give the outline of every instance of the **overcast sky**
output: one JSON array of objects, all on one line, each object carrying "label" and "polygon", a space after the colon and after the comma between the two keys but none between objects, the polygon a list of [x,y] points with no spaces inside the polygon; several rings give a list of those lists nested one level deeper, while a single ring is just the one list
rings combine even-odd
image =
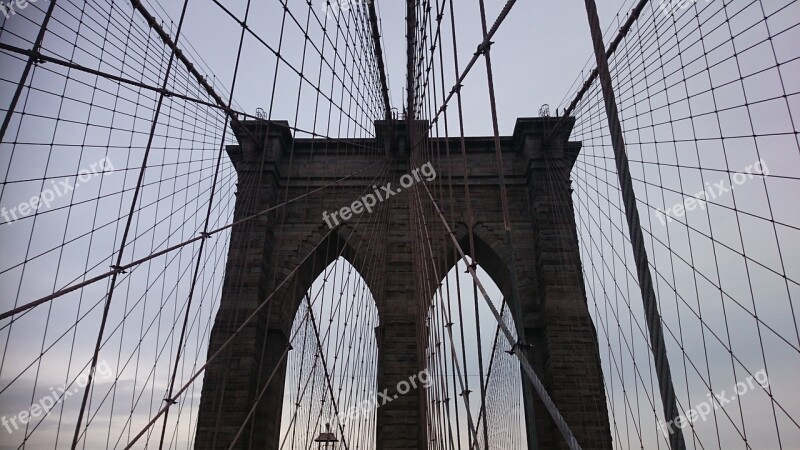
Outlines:
[{"label": "overcast sky", "polygon": [[[667,330],[667,341],[682,409],[694,406],[708,395],[703,376],[715,377],[714,393],[729,388],[748,374],[768,366],[779,409],[764,391],[749,393],[738,410],[719,420],[723,444],[742,441],[731,423],[745,423],[752,448],[777,448],[774,422],[780,422],[784,448],[797,448],[800,393],[796,388],[799,338],[794,314],[800,289],[800,209],[796,208],[800,165],[796,130],[798,66],[798,1],[724,1],[732,9],[752,5],[730,21],[740,38],[740,68],[730,66],[732,49],[710,32],[716,23],[705,24],[709,44],[719,42],[728,63],[714,53],[708,83],[725,86],[713,100],[698,81],[659,91],[664,74],[655,60],[639,65],[634,47],[614,74],[648,89],[619,97],[643,223]],[[83,275],[106,272],[118,242],[148,127],[149,111],[138,106],[155,104],[153,92],[119,91],[116,83],[72,72],[67,84],[62,69],[47,63],[34,71],[33,84],[40,89],[23,95],[24,120],[16,115],[0,150],[0,168],[4,174],[0,206],[11,208],[44,191],[45,180],[76,179],[76,172],[108,156],[117,172],[92,177],[35,218],[0,224],[2,310],[41,297]],[[590,309],[598,326],[604,369],[616,422],[615,439],[624,448],[638,448],[638,433],[647,445],[662,445],[653,418],[660,415],[646,341],[639,295],[603,112],[595,88],[572,137],[585,145],[572,177]],[[516,118],[537,116],[542,103],[554,108],[569,102],[592,68],[591,45],[583,1],[518,1],[494,38],[492,54],[501,135],[511,134]],[[173,98],[162,118],[151,163],[143,203],[159,198],[154,208],[140,212],[127,261],[196,235],[203,225],[204,204],[220,142],[222,115],[216,110],[192,110]],[[53,309],[39,308],[14,325],[0,324],[5,345],[0,391],[0,414],[13,415],[83,371],[95,340],[105,282],[54,303]],[[150,362],[172,342],[174,330],[138,343],[121,323],[141,322],[140,331],[153,323],[180,317],[180,303],[187,295],[195,245],[124,276],[112,315],[108,358],[134,356]],[[165,63],[158,43],[136,69],[138,53],[121,73],[115,58],[128,42],[113,29],[103,38],[104,11],[114,4],[116,23],[124,25],[133,15],[129,2],[93,0],[86,3],[64,0],[57,12],[44,46],[45,53],[134,78],[152,70],[150,84],[157,84]],[[315,98],[306,84],[298,101],[298,76],[281,64],[272,102],[275,56],[252,36],[246,34],[233,96],[235,109],[254,115],[258,107],[272,111],[272,118],[325,135],[335,135],[321,120],[314,124]],[[226,99],[233,79],[241,27],[210,0],[191,0],[179,44]],[[392,106],[403,110],[406,68],[405,1],[377,0]],[[223,234],[207,252],[201,284],[205,303],[192,314],[190,356],[180,375],[185,380],[203,357],[214,306],[210,300],[218,298],[228,236]],[[137,405],[135,419],[139,425],[160,403],[160,399],[135,397],[145,389],[161,393],[170,370],[171,354],[152,368],[119,369],[120,382],[98,381],[98,399],[109,390]],[[730,172],[743,171],[762,157],[773,177],[749,180],[705,210],[687,211],[684,220],[661,226],[654,212],[683,202],[710,183],[731,182]],[[480,61],[463,84],[466,135],[492,134],[484,65]],[[482,39],[477,0],[455,0],[459,59],[462,69]],[[47,2],[39,0],[2,23],[0,41],[28,49]],[[254,33],[272,46],[279,41],[282,9],[277,1],[253,1],[247,22]],[[236,176],[229,162],[224,160],[214,211],[214,227],[230,222]],[[288,25],[281,53],[287,62],[313,75],[321,63],[311,55],[303,61],[302,33]],[[0,104],[6,110],[25,61],[0,52]],[[600,19],[608,42],[624,19],[634,0],[598,0]],[[100,408],[90,442],[104,444],[108,435],[121,436],[135,427]],[[173,34],[183,0],[145,1],[148,8]],[[449,27],[445,31],[445,76],[448,90],[454,82]],[[70,41],[74,16],[86,14],[80,33],[83,52],[74,52]],[[61,436],[69,435],[77,406],[75,396],[65,403]],[[60,425],[51,419],[38,434],[43,440],[25,448],[45,448]],[[673,53],[681,46],[666,34],[647,51]],[[8,435],[0,427],[0,449],[16,448],[23,434]],[[696,424],[704,442],[716,442],[714,422]],[[222,2],[237,18],[243,18],[246,0]],[[766,41],[762,17],[792,4],[769,21],[774,39]],[[191,422],[182,421],[175,442],[184,443],[191,435]],[[674,123],[670,114],[684,115],[691,96],[694,120]],[[490,24],[506,2],[486,0]],[[196,84],[187,89],[172,81],[171,88],[205,99]],[[724,0],[708,0],[691,7],[718,11]],[[288,0],[293,11],[305,18],[306,0]],[[193,412],[200,392],[186,394],[185,411]],[[75,334],[69,331],[78,311],[88,314]],[[749,53],[741,50],[758,41],[773,46]],[[134,111],[132,124],[108,112]],[[661,17],[655,0],[646,18]],[[346,136],[368,136],[372,131],[353,129]],[[777,78],[773,60],[783,61],[781,80]],[[482,274],[496,303],[500,294]],[[313,0],[314,11],[324,15],[322,0]],[[46,348],[45,364],[30,364]],[[490,321],[483,321],[484,335],[492,335]],[[170,219],[165,229],[148,225]],[[93,229],[93,242],[79,236]],[[742,86],[729,80],[748,75]],[[692,131],[695,139],[675,144]],[[167,152],[175,145],[186,152]],[[733,347],[736,363],[725,345]]]}]

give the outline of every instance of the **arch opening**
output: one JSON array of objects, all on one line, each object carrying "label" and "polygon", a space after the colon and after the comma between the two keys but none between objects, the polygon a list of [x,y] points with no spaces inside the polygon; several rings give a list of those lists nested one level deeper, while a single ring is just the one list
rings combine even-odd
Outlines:
[{"label": "arch opening", "polygon": [[[290,341],[292,347],[288,355],[282,408],[279,449],[316,448],[315,439],[326,437],[347,443],[347,448],[375,449],[376,409],[372,406],[377,388],[377,344],[375,329],[379,323],[378,312],[375,299],[365,279],[345,257],[341,256],[321,271],[301,297],[291,326]],[[330,425],[330,435],[320,435],[328,432],[326,424]]]},{"label": "arch opening", "polygon": [[[528,448],[528,441],[520,365],[515,356],[508,353],[512,345],[498,329],[497,320],[477,289],[464,261],[459,259],[449,270],[435,294],[427,316],[429,334],[426,358],[433,383],[428,392],[428,424],[439,424],[428,429],[429,446],[433,447],[436,442],[450,442],[457,447],[471,448],[476,437],[480,448]],[[517,330],[510,306],[504,299],[504,291],[479,263],[476,270],[479,279],[505,323],[516,339]],[[481,406],[482,384],[485,390],[486,407]],[[470,421],[475,432],[471,431]]]}]

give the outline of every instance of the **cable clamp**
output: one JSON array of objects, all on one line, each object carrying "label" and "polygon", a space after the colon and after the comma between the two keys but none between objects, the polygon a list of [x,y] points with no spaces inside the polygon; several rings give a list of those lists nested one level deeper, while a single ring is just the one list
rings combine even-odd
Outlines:
[{"label": "cable clamp", "polygon": [[472,259],[472,263],[467,266],[468,267],[465,271],[464,273],[470,273],[470,268],[474,270],[477,270],[478,264],[476,260],[474,259]]},{"label": "cable clamp", "polygon": [[210,233],[206,232],[201,232],[200,235],[201,238],[206,239],[210,239],[212,235]]},{"label": "cable clamp", "polygon": [[121,274],[125,274],[127,273],[121,266],[115,265],[111,265],[110,268],[114,270],[116,273]]},{"label": "cable clamp", "polygon": [[512,356],[517,348],[521,348],[527,350],[532,349],[533,345],[522,342],[517,342],[510,348],[512,349],[505,351]]},{"label": "cable clamp", "polygon": [[489,41],[487,42],[479,44],[475,55],[480,55],[485,53],[489,51],[491,46],[491,45],[495,43],[493,41]]},{"label": "cable clamp", "polygon": [[32,61],[37,64],[42,64],[46,62],[46,61],[43,56],[38,50],[39,49],[33,48],[29,53],[29,55]]},{"label": "cable clamp", "polygon": [[176,399],[166,398],[163,401],[171,405],[173,405],[177,404],[177,400]]}]

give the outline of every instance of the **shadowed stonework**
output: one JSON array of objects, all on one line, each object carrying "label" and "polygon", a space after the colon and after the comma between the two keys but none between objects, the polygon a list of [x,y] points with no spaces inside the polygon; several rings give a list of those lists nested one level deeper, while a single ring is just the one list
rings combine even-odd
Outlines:
[{"label": "shadowed stonework", "polygon": [[[404,190],[361,218],[342,223],[330,233],[322,214],[350,204],[369,191],[378,172],[389,169],[385,179],[394,181],[428,161],[413,161],[411,146],[427,125],[419,121],[378,121],[375,139],[322,140],[292,138],[287,122],[247,121],[235,131],[240,144],[227,149],[239,175],[236,220],[273,207],[285,198],[291,199],[366,168],[323,195],[310,195],[233,229],[223,293],[208,352],[212,355],[255,308],[279,288],[269,304],[238,335],[235,342],[205,372],[195,449],[227,449],[266,383],[270,383],[235,448],[278,449],[288,337],[298,304],[317,276],[341,254],[362,275],[376,300],[381,322],[378,331],[378,391],[388,388],[391,396],[398,382],[424,370],[424,349],[417,344],[426,326],[419,321],[439,280],[421,286],[419,260],[414,254],[413,212],[409,201],[414,189]],[[428,148],[447,148],[455,156],[432,161],[439,182],[452,181],[455,195],[437,200],[446,217],[456,217],[451,226],[463,249],[469,253],[469,228],[473,230],[475,256],[508,299],[512,299],[512,275],[516,271],[521,317],[513,318],[529,344],[528,358],[584,449],[612,448],[596,333],[587,309],[571,197],[569,174],[582,145],[567,141],[574,119],[555,129],[557,118],[518,119],[513,136],[501,137],[517,270],[510,270],[510,254],[505,237],[493,137],[477,137],[465,139],[473,217],[467,217],[463,188],[464,170],[459,139],[423,139]],[[418,390],[378,408],[376,447],[382,450],[427,448],[425,393]],[[524,393],[529,447],[543,449],[567,448],[554,424],[525,379]],[[437,217],[427,218],[433,254],[454,255],[435,264],[441,279],[456,262],[450,239]],[[376,239],[381,245],[366,245]]]}]

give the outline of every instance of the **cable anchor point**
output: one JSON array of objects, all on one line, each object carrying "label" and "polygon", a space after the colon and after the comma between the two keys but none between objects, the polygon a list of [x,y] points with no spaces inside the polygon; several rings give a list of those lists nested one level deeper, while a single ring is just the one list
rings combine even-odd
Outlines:
[{"label": "cable anchor point", "polygon": [[511,349],[505,352],[511,355],[515,353],[516,348],[521,348],[525,350],[529,350],[534,347],[533,346],[532,344],[528,344],[524,342],[519,341],[512,346]]}]

